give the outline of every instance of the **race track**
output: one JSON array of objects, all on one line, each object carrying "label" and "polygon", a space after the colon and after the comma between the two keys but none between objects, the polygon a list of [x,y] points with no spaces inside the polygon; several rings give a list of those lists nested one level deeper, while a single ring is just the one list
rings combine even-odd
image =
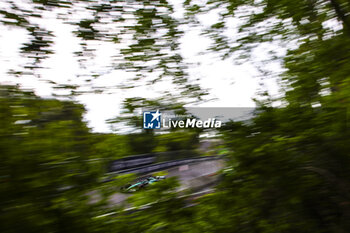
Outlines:
[{"label": "race track", "polygon": [[[176,176],[179,180],[181,185],[179,191],[185,190],[190,188],[195,191],[207,188],[213,185],[217,179],[216,172],[223,168],[224,164],[224,161],[220,159],[221,160],[214,160],[197,162],[170,168],[165,170],[165,171],[169,172],[168,173],[167,177],[172,177]],[[115,193],[111,198],[111,204],[116,205],[126,202],[125,201],[131,194]]]}]

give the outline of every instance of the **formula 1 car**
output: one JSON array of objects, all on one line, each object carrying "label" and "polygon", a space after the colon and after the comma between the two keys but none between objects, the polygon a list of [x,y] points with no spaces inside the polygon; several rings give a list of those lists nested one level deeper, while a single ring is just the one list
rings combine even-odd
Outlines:
[{"label": "formula 1 car", "polygon": [[126,185],[121,188],[121,191],[126,193],[130,193],[138,191],[144,188],[149,185],[151,185],[160,180],[166,179],[165,178],[165,176],[149,176],[147,177],[135,182],[136,183]]}]

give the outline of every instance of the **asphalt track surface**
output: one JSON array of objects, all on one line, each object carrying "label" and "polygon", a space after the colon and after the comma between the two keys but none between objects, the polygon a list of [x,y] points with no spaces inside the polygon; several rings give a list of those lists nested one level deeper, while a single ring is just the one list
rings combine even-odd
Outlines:
[{"label": "asphalt track surface", "polygon": [[[221,169],[222,169],[224,165],[224,161],[220,159],[221,160],[214,160],[198,162],[174,167],[164,170],[168,172],[167,177],[172,177],[176,176],[180,182],[181,185],[178,191],[180,192],[183,190],[192,189],[197,191],[209,189],[217,179],[216,173]],[[111,204],[116,205],[123,203],[131,194],[115,193],[111,198]]]}]

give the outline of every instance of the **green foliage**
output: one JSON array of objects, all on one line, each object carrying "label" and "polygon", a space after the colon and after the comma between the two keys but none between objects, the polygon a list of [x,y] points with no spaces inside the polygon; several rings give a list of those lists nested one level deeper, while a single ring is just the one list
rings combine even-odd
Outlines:
[{"label": "green foliage", "polygon": [[96,152],[100,157],[105,159],[109,161],[112,160],[118,159],[134,153],[134,151],[130,148],[131,146],[128,139],[129,137],[126,135],[106,134],[102,134],[104,135],[96,135],[96,141],[95,148]]},{"label": "green foliage", "polygon": [[[122,186],[136,179],[135,175],[121,175],[111,178],[104,175],[108,161],[128,155],[128,153],[145,151],[138,145],[133,147],[133,143],[151,145],[143,141],[151,138],[146,136],[124,135],[103,135],[90,133],[82,119],[84,108],[80,105],[73,102],[39,98],[29,91],[21,91],[17,87],[7,86],[1,86],[1,122],[1,136],[0,147],[1,155],[0,176],[0,193],[2,214],[0,216],[1,223],[0,228],[2,232],[124,232],[128,229],[132,232],[147,231],[177,229],[178,233],[184,230],[186,225],[181,223],[191,223],[182,214],[189,214],[188,210],[181,209],[185,204],[183,199],[178,199],[176,191],[178,184],[174,177],[167,179],[136,195],[131,198],[133,205],[137,206],[150,203],[154,203],[150,209],[126,216],[120,211],[122,206],[110,206],[110,196],[118,192]],[[120,213],[112,218],[107,216],[112,212]],[[136,223],[130,225],[129,221]],[[167,214],[167,218],[162,217]]]},{"label": "green foliage", "polygon": [[133,213],[134,228],[132,232],[194,232],[191,225],[192,211],[189,209],[185,208],[186,204],[185,200],[183,198],[179,198],[175,191],[179,184],[174,177],[171,177],[156,183],[147,189],[141,192],[136,194],[130,198],[130,201],[136,205],[136,206],[149,205],[149,207],[142,211]]},{"label": "green foliage", "polygon": [[[116,1],[80,0],[72,1],[50,0],[32,0],[27,3],[5,0],[0,10],[0,23],[9,28],[18,28],[26,30],[30,36],[28,42],[20,49],[24,56],[28,58],[28,62],[15,70],[10,70],[10,73],[16,75],[30,72],[31,74],[38,75],[37,70],[42,68],[42,61],[55,52],[52,48],[53,42],[56,38],[56,34],[47,29],[53,26],[45,23],[47,15],[50,15],[50,19],[54,19],[55,24],[68,24],[73,26],[71,33],[78,38],[81,49],[73,52],[82,67],[89,65],[88,61],[95,57],[96,47],[91,44],[107,44],[115,50],[111,60],[106,65],[108,72],[117,69],[134,73],[133,78],[123,83],[124,88],[131,88],[136,86],[135,81],[148,77],[147,85],[152,85],[164,79],[170,80],[179,89],[178,94],[185,95],[192,99],[199,99],[207,93],[196,83],[190,82],[187,71],[188,65],[184,60],[180,51],[180,42],[183,32],[180,28],[182,22],[175,16],[175,9],[172,2],[160,0],[144,1],[132,1],[124,0]],[[85,84],[106,72],[96,71],[86,79],[79,79]],[[72,89],[67,86],[66,88],[74,94],[86,93],[86,91]],[[60,84],[49,83],[55,87],[60,87]],[[99,91],[106,91],[102,87]],[[150,77],[150,73],[156,74]]]},{"label": "green foliage", "polygon": [[[175,131],[158,137],[151,131],[125,136],[108,136],[95,145],[97,135],[92,137],[81,117],[84,111],[81,106],[71,102],[40,99],[30,92],[21,91],[13,87],[1,87],[1,128],[0,154],[1,158],[0,173],[1,232],[248,232],[350,232],[349,161],[349,136],[348,112],[350,96],[350,47],[349,19],[350,5],[346,0],[291,1],[261,0],[223,1],[211,0],[202,4],[188,0],[184,2],[188,23],[196,23],[197,15],[220,9],[220,18],[202,33],[214,41],[211,51],[220,52],[224,59],[236,53],[245,59],[258,44],[276,42],[286,46],[291,43],[287,55],[269,57],[282,60],[285,70],[280,81],[285,95],[280,99],[266,98],[258,103],[258,107],[253,118],[246,122],[230,122],[222,130],[225,147],[229,150],[228,163],[231,169],[226,171],[216,192],[201,198],[191,207],[186,199],[178,197],[176,193],[176,181],[169,179],[131,197],[129,201],[137,206],[150,204],[148,208],[97,219],[112,209],[107,205],[108,195],[115,193],[115,187],[133,177],[122,177],[111,183],[97,184],[103,165],[97,152],[104,158],[115,158],[128,154],[190,147],[196,139],[196,134]],[[159,78],[169,76],[183,89],[183,93],[200,96],[198,86],[186,85],[188,79],[182,57],[178,52],[178,40],[182,35],[178,20],[171,16],[174,11],[172,5],[165,1],[135,1],[131,6],[134,10],[127,10],[127,1],[122,1],[120,6],[114,1],[104,4],[94,2],[85,8],[93,13],[93,18],[74,22],[78,27],[76,35],[84,40],[108,40],[119,43],[120,36],[97,29],[106,13],[114,10],[122,13],[112,22],[123,22],[128,17],[134,18],[137,24],[123,27],[122,33],[132,33],[133,39],[132,44],[122,51],[124,61],[118,68],[139,72],[141,77],[147,72],[161,71]],[[22,48],[22,53],[31,55],[39,63],[42,56],[49,54],[53,36],[50,31],[29,24],[28,17],[41,17],[15,7],[15,14],[3,9],[0,13],[4,16],[1,20],[4,24],[26,28],[32,36],[32,40]],[[130,117],[136,110],[146,107],[156,107],[162,110],[170,107],[181,111],[183,104],[168,95],[166,100],[162,99],[149,101],[142,98],[127,99],[125,103],[125,115],[112,123],[122,122],[137,127],[141,124],[139,117]],[[69,4],[59,1],[34,1],[37,9],[44,12],[54,7],[64,6],[73,9]],[[226,34],[227,21],[239,16],[237,35],[230,37]],[[97,190],[101,197],[97,204],[90,203],[88,192]],[[271,107],[275,100],[283,101],[284,108]],[[153,61],[157,65],[149,66],[139,61]],[[336,22],[337,27],[327,27],[330,21]],[[157,35],[165,27],[165,34],[161,37]]]},{"label": "green foliage", "polygon": [[[348,232],[350,228],[349,221],[349,169],[345,166],[349,161],[349,134],[348,113],[350,92],[348,88],[350,73],[348,64],[350,60],[349,3],[341,0],[323,1],[214,1],[193,10],[197,3],[185,2],[190,12],[189,17],[195,18],[199,14],[220,8],[221,19],[203,33],[213,39],[212,51],[222,52],[223,59],[238,51],[246,55],[260,43],[273,42],[282,43],[285,47],[289,42],[296,43],[296,47],[290,47],[287,55],[283,57],[286,70],[282,77],[282,87],[285,91],[285,96],[279,99],[283,102],[285,108],[272,108],[272,104],[276,99],[270,98],[257,102],[258,108],[254,117],[248,122],[230,123],[222,130],[227,145],[233,152],[229,159],[229,165],[233,168],[226,173],[218,193],[205,198],[198,209],[198,222],[205,232]],[[229,38],[225,32],[226,22],[236,15],[242,20],[235,39]],[[326,26],[330,20],[337,21],[338,29]],[[279,59],[282,57],[270,57],[269,59]]]},{"label": "green foliage", "polygon": [[146,131],[141,133],[135,134],[130,134],[127,136],[129,144],[132,149],[133,154],[138,154],[149,153],[153,151],[157,144],[155,137],[152,131]]},{"label": "green foliage", "polygon": [[0,200],[2,212],[0,216],[0,232],[75,232],[80,231],[93,232],[100,226],[91,224],[91,218],[99,212],[102,207],[106,208],[107,202],[102,200],[93,204],[88,193],[92,191],[98,191],[98,177],[104,172],[104,164],[96,154],[92,146],[93,139],[81,117],[84,111],[83,106],[70,102],[38,98],[30,91],[20,91],[17,87],[7,86],[1,86],[0,91],[1,110],[0,145],[1,156],[0,175]]},{"label": "green foliage", "polygon": [[157,143],[158,141],[157,147],[155,150],[158,152],[167,151],[188,150],[193,150],[197,148],[199,142],[198,133],[194,131],[190,131],[188,130],[186,131],[176,131],[160,135],[157,135]]},{"label": "green foliage", "polygon": [[346,119],[343,109],[306,109],[285,108],[266,110],[258,114],[252,123],[248,125],[233,123],[224,130],[229,146],[235,150],[230,163],[234,167],[221,184],[222,194],[226,198],[221,200],[226,207],[231,206],[229,217],[237,228],[234,232],[241,228],[251,231],[270,232],[330,232],[348,229],[347,218],[348,211],[342,205],[348,200],[346,187],[349,174],[347,169],[341,165],[349,162],[347,141],[349,132],[344,123]]}]

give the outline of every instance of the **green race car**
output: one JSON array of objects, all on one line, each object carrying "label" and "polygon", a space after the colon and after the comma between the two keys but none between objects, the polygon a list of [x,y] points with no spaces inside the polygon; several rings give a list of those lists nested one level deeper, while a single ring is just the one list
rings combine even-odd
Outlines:
[{"label": "green race car", "polygon": [[129,184],[127,185],[122,187],[121,190],[122,192],[129,193],[135,192],[144,188],[149,185],[151,185],[160,180],[166,179],[165,178],[165,176],[151,176],[144,178],[136,182],[137,183]]}]

